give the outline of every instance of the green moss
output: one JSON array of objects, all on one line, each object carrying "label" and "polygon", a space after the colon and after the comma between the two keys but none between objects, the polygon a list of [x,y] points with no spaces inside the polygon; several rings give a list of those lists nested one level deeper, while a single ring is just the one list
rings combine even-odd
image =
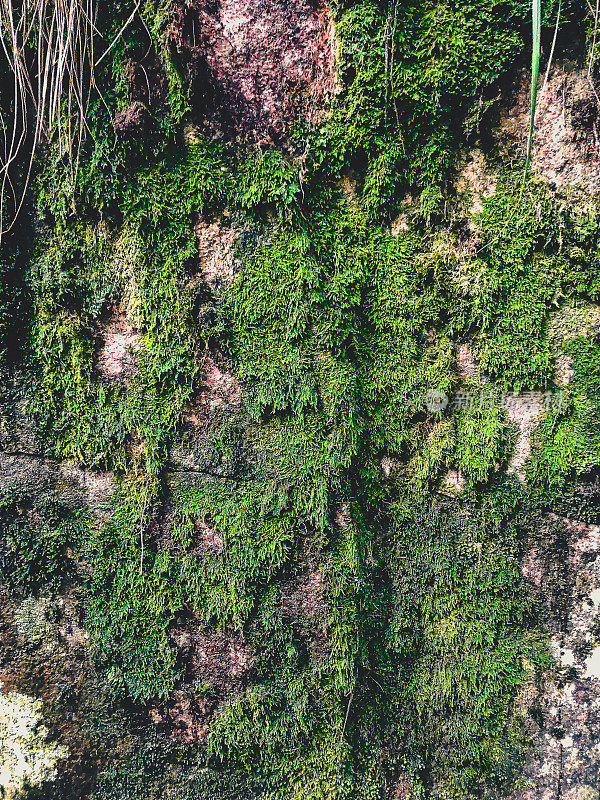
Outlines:
[{"label": "green moss", "polygon": [[[122,485],[109,522],[85,536],[84,549],[94,568],[87,582],[83,622],[91,633],[94,661],[114,703],[167,699],[184,677],[168,628],[191,608],[207,630],[242,630],[254,652],[250,685],[218,709],[206,748],[181,748],[149,736],[145,748],[98,778],[95,798],[171,796],[178,798],[383,798],[404,774],[412,780],[417,796],[467,798],[500,791],[525,755],[526,743],[511,709],[519,689],[550,663],[538,617],[520,568],[527,531],[541,508],[575,503],[572,479],[598,468],[598,345],[590,319],[600,295],[598,215],[554,198],[516,165],[500,169],[495,191],[476,218],[464,220],[446,182],[458,151],[487,122],[499,81],[520,59],[526,3],[341,3],[335,9],[342,88],[324,125],[310,132],[298,125],[292,145],[305,155],[294,160],[270,148],[251,153],[205,140],[184,142],[188,87],[160,45],[168,6],[150,2],[130,24],[98,71],[107,109],[97,97],[89,108],[89,130],[76,187],[51,146],[36,188],[42,226],[25,277],[33,314],[27,353],[29,408],[49,452],[87,466],[104,465],[117,473]],[[198,478],[194,490],[163,481],[170,447],[177,441],[183,409],[202,382],[200,352],[215,346],[225,351],[245,391],[238,425],[249,431],[251,456],[236,480]],[[69,581],[63,549],[80,541],[68,514],[32,526],[7,499],[3,523],[2,578],[24,592],[51,592]],[[497,398],[505,391],[553,387],[555,358],[561,350],[572,358],[575,373],[564,409],[550,409],[539,425],[526,489],[503,473],[516,437]],[[224,212],[265,235],[245,252],[234,283],[214,297],[198,278],[196,221]],[[167,74],[169,94],[162,108],[149,111],[145,136],[116,138],[110,118],[129,103],[124,61],[142,57],[153,46]],[[97,370],[98,332],[117,306],[140,338],[136,374],[126,382],[112,382]],[[323,575],[322,613],[314,620],[283,615],[280,591],[310,569]],[[218,419],[204,438],[214,459],[231,460],[238,430]],[[131,12],[119,4],[98,17],[104,35],[111,42]],[[393,237],[387,228],[409,193],[418,199],[408,229]],[[436,492],[448,469],[459,469],[466,489],[451,503]],[[470,341],[479,377],[457,375],[456,344]],[[216,531],[224,548],[196,548],[201,524]],[[447,394],[453,401],[438,413],[426,408],[428,392]],[[23,298],[16,257],[1,270]],[[339,183],[347,173],[357,180],[355,196],[345,198]],[[202,325],[197,309],[215,307],[218,325]],[[5,331],[17,301],[0,306],[0,333]],[[457,405],[454,399],[466,391],[491,402]],[[576,24],[580,12],[563,3],[565,18]],[[593,499],[580,503],[591,519]]]},{"label": "green moss", "polygon": [[54,594],[67,587],[77,579],[77,572],[75,563],[68,553],[80,545],[87,528],[87,521],[84,514],[72,512],[53,501],[46,501],[36,508],[24,497],[19,497],[4,490],[0,498],[0,580],[19,596],[33,595],[37,596]]}]

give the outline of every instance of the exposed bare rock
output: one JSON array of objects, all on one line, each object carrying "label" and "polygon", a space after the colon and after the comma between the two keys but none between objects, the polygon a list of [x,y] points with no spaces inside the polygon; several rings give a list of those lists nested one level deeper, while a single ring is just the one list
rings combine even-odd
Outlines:
[{"label": "exposed bare rock", "polygon": [[97,355],[96,364],[98,370],[102,376],[108,379],[118,381],[128,381],[137,373],[137,362],[135,353],[139,346],[139,337],[132,328],[124,313],[119,311],[111,317],[100,329],[99,334],[100,344]]},{"label": "exposed bare rock", "polygon": [[360,177],[358,171],[349,166],[342,170],[341,177],[339,183],[339,188],[350,206],[354,207],[358,207],[358,201],[359,183]]},{"label": "exposed bare rock", "polygon": [[204,279],[213,292],[218,292],[221,288],[230,286],[234,281],[236,260],[234,246],[237,236],[236,230],[226,216],[221,219],[209,222],[203,218],[199,219],[195,229],[198,245],[200,269]]},{"label": "exposed bare rock", "polygon": [[194,527],[193,552],[208,553],[218,554],[222,552],[224,547],[224,541],[221,535],[217,530],[200,519],[198,519]]},{"label": "exposed bare rock", "polygon": [[457,370],[460,377],[464,379],[477,374],[477,367],[473,358],[469,344],[464,343],[457,346],[456,357]]},{"label": "exposed bare rock", "polygon": [[7,453],[39,455],[43,454],[45,448],[36,430],[34,422],[26,412],[27,405],[22,376],[13,376],[9,377],[2,375],[0,379],[0,450]]},{"label": "exposed bare rock", "polygon": [[323,581],[322,574],[318,571],[313,571],[302,579],[284,587],[281,593],[281,609],[283,614],[295,618],[303,616],[308,617],[314,617],[323,612],[326,606],[323,596]]},{"label": "exposed bare rock", "polygon": [[579,337],[590,337],[596,334],[600,329],[600,307],[592,303],[580,301],[576,303],[570,303],[552,314],[549,321],[548,330],[549,336],[555,347],[555,383],[563,388],[568,385],[574,374],[572,367],[572,357],[563,351],[564,343]]},{"label": "exposed bare rock", "polygon": [[170,730],[173,736],[189,741],[206,742],[212,721],[228,698],[243,691],[248,682],[253,664],[253,651],[242,634],[231,630],[207,631],[193,620],[172,625],[169,635],[185,668],[183,683],[165,704],[156,704],[150,707],[149,714],[151,721]]},{"label": "exposed bare rock", "polygon": [[[122,729],[116,742],[103,741],[90,732],[89,721],[105,714],[106,709],[95,671],[89,663],[85,649],[79,646],[75,647],[60,633],[68,614],[60,600],[53,601],[54,609],[49,619],[45,612],[50,607],[50,602],[37,603],[41,616],[38,621],[35,604],[30,601],[27,613],[0,593],[0,729],[0,758],[2,775],[0,783],[6,792],[5,770],[18,778],[11,766],[11,753],[6,753],[6,747],[14,751],[13,745],[23,746],[26,753],[31,746],[40,748],[40,755],[58,755],[46,762],[47,769],[37,770],[45,764],[36,762],[37,754],[30,753],[23,775],[36,766],[35,772],[26,778],[33,784],[57,777],[57,784],[46,791],[38,789],[35,797],[87,797],[99,764],[108,764],[115,760],[115,749],[123,755],[135,740],[135,736]],[[11,731],[10,712],[5,701],[18,700],[17,695],[28,697],[26,706],[35,713],[36,739],[29,741],[28,725],[21,731],[26,741],[10,743],[15,731]],[[73,592],[66,596],[76,603]]]},{"label": "exposed bare rock", "polygon": [[401,213],[391,222],[390,231],[393,236],[398,236],[403,232],[409,230],[411,226],[412,217],[416,214],[418,207],[418,200],[410,194],[405,196],[405,197],[401,205]]},{"label": "exposed bare rock", "polygon": [[128,85],[130,105],[117,112],[113,121],[113,126],[118,133],[127,134],[142,133],[149,119],[149,112],[161,106],[166,99],[168,92],[168,82],[159,60],[154,52],[150,51],[142,61],[126,60],[124,67],[124,75]]},{"label": "exposed bare rock", "polygon": [[13,691],[4,692],[0,681],[0,790],[2,797],[8,800],[17,800],[28,787],[38,787],[49,781],[55,780],[57,775],[56,765],[60,759],[65,759],[68,755],[67,748],[49,741],[49,728],[42,723],[42,704],[38,699]]},{"label": "exposed bare rock", "polygon": [[85,646],[89,638],[89,633],[77,625],[76,621],[77,615],[76,609],[79,602],[75,592],[71,591],[58,599],[57,603],[60,611],[60,616],[58,622],[58,631],[61,638],[69,647],[76,648]]},{"label": "exposed bare rock", "polygon": [[227,360],[218,349],[206,352],[203,358],[203,380],[201,385],[183,415],[185,422],[192,426],[199,426],[204,425],[213,420],[216,414],[221,411],[234,411],[240,408],[242,393],[242,386],[231,371]]},{"label": "exposed bare rock", "polygon": [[440,486],[440,491],[444,494],[452,496],[460,493],[465,488],[465,480],[460,470],[449,470],[443,479]]},{"label": "exposed bare rock", "polygon": [[403,466],[401,460],[388,454],[384,454],[381,458],[380,465],[382,476],[386,479],[392,479],[396,476]]},{"label": "exposed bare rock", "polygon": [[0,452],[0,487],[27,494],[37,502],[50,496],[55,497],[62,503],[70,508],[97,507],[111,496],[115,490],[116,484],[112,474],[99,471],[85,470],[64,462],[30,455],[11,455]]},{"label": "exposed bare rock", "polygon": [[395,788],[392,796],[392,800],[411,800],[413,791],[412,784],[408,778],[403,775],[399,780]]},{"label": "exposed bare rock", "polygon": [[285,139],[296,116],[302,113],[312,125],[320,121],[330,98],[337,90],[335,74],[336,46],[334,26],[323,0],[312,3],[307,0],[223,0],[219,4],[206,0],[174,0],[169,8],[165,33],[166,43],[174,57],[188,72],[191,82],[191,100],[202,125],[216,134],[240,138],[262,144],[280,143]]},{"label": "exposed bare rock", "polygon": [[53,648],[58,630],[56,617],[57,613],[56,605],[51,597],[35,597],[31,596],[24,599],[16,608],[14,612],[15,626],[18,632],[22,636],[30,643],[49,649]]},{"label": "exposed bare rock", "polygon": [[600,330],[600,305],[580,301],[575,304],[568,304],[551,315],[548,327],[549,336],[554,341],[560,343],[579,337],[592,336]]},{"label": "exposed bare rock", "polygon": [[600,617],[600,526],[589,526],[582,523],[549,515],[548,528],[543,540],[527,552],[523,565],[524,574],[532,580],[532,587],[542,600],[548,611],[547,623],[557,664],[556,669],[547,678],[541,691],[529,684],[519,701],[525,709],[537,708],[537,713],[525,713],[526,726],[535,743],[534,751],[524,770],[519,789],[511,795],[511,800],[554,800],[559,797],[574,800],[590,800],[597,797],[600,781],[600,645],[598,621]]},{"label": "exposed bare rock", "polygon": [[484,154],[478,147],[464,154],[458,166],[455,184],[457,194],[464,199],[467,213],[471,215],[480,213],[483,209],[483,200],[493,196],[496,190],[497,175],[487,166]]},{"label": "exposed bare rock", "polygon": [[184,542],[180,537],[174,536],[174,526],[176,518],[175,509],[171,503],[167,503],[150,521],[148,533],[159,549],[168,551],[180,556],[185,553],[201,555],[216,555],[222,552],[224,548],[224,539],[218,530],[199,518],[194,523],[191,537]]},{"label": "exposed bare rock", "polygon": [[[532,156],[532,166],[535,172],[559,190],[577,186],[593,192],[600,187],[600,157],[598,127],[600,110],[595,92],[588,78],[587,69],[578,69],[568,62],[553,68],[544,91],[540,91],[538,96]],[[498,137],[501,144],[516,143],[521,153],[525,151],[529,128],[529,75],[524,72],[520,76],[514,89],[509,95],[514,100],[500,126]]]},{"label": "exposed bare rock", "polygon": [[125,77],[128,83],[130,101],[140,102],[149,108],[157,108],[165,102],[168,94],[168,81],[156,52],[150,51],[143,60],[137,61],[130,59],[126,61],[124,67]]},{"label": "exposed bare rock", "polygon": [[148,118],[148,111],[145,105],[139,101],[136,101],[118,112],[115,116],[113,122],[114,129],[119,133],[133,133],[138,132],[143,129]]},{"label": "exposed bare rock", "polygon": [[509,421],[516,424],[519,430],[513,454],[510,460],[507,472],[515,474],[521,481],[525,478],[523,468],[526,461],[531,455],[531,435],[539,420],[543,411],[543,396],[541,392],[530,391],[519,395],[513,394],[507,396],[504,406]]},{"label": "exposed bare rock", "polygon": [[555,381],[557,385],[564,387],[568,385],[574,374],[572,367],[572,357],[564,353],[559,353],[555,361]]},{"label": "exposed bare rock", "polygon": [[334,518],[335,524],[342,528],[347,528],[350,522],[350,511],[349,507],[347,503],[343,503],[336,509]]}]

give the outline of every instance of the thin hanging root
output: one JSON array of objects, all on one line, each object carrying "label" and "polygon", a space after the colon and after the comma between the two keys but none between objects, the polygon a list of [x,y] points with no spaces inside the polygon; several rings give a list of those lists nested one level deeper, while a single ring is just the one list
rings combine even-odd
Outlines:
[{"label": "thin hanging root", "polygon": [[562,5],[562,0],[559,0],[559,4],[553,38],[549,57],[545,74],[544,80],[540,94],[543,95],[547,84],[551,67],[555,49],[560,20]]}]

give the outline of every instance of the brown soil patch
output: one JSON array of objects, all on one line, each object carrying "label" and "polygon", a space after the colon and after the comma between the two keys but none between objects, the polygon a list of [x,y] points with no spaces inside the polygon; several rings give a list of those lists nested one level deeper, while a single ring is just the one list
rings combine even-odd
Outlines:
[{"label": "brown soil patch", "polygon": [[194,528],[194,537],[193,552],[203,553],[218,554],[222,552],[224,548],[224,540],[218,531],[200,519],[196,521]]},{"label": "brown soil patch", "polygon": [[261,144],[276,144],[284,141],[296,116],[302,112],[312,125],[321,121],[330,97],[337,91],[335,72],[336,46],[333,22],[323,1],[293,0],[222,0],[218,3],[207,0],[174,0],[168,11],[165,32],[166,43],[173,56],[187,72],[190,79],[192,104],[203,126],[215,135],[243,139]]},{"label": "brown soil patch", "polygon": [[182,625],[174,625],[171,629],[169,635],[186,667],[186,678],[191,681],[199,679],[209,684],[214,692],[223,695],[229,694],[242,685],[252,666],[252,650],[241,633],[232,630],[206,631],[195,622]]},{"label": "brown soil patch", "polygon": [[135,353],[139,346],[139,336],[135,333],[123,312],[118,312],[99,328],[99,346],[96,359],[96,367],[103,377],[116,381],[127,381],[134,377],[137,372],[137,361]]}]

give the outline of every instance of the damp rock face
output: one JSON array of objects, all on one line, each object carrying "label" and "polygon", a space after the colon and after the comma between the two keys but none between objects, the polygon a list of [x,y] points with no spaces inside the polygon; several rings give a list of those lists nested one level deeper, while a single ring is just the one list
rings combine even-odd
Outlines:
[{"label": "damp rock face", "polygon": [[296,116],[301,113],[313,124],[320,120],[329,99],[336,91],[335,66],[335,38],[333,25],[324,2],[304,0],[220,0],[175,0],[170,7],[165,33],[166,43],[173,57],[188,72],[191,82],[191,98],[199,123],[214,134],[264,144],[279,144],[285,139]]},{"label": "damp rock face", "polygon": [[56,778],[57,773],[56,766],[58,761],[68,756],[68,748],[48,742],[49,729],[41,722],[41,700],[16,692],[2,693],[0,683],[0,788],[1,796],[6,800],[17,799],[25,787],[37,787]]}]

